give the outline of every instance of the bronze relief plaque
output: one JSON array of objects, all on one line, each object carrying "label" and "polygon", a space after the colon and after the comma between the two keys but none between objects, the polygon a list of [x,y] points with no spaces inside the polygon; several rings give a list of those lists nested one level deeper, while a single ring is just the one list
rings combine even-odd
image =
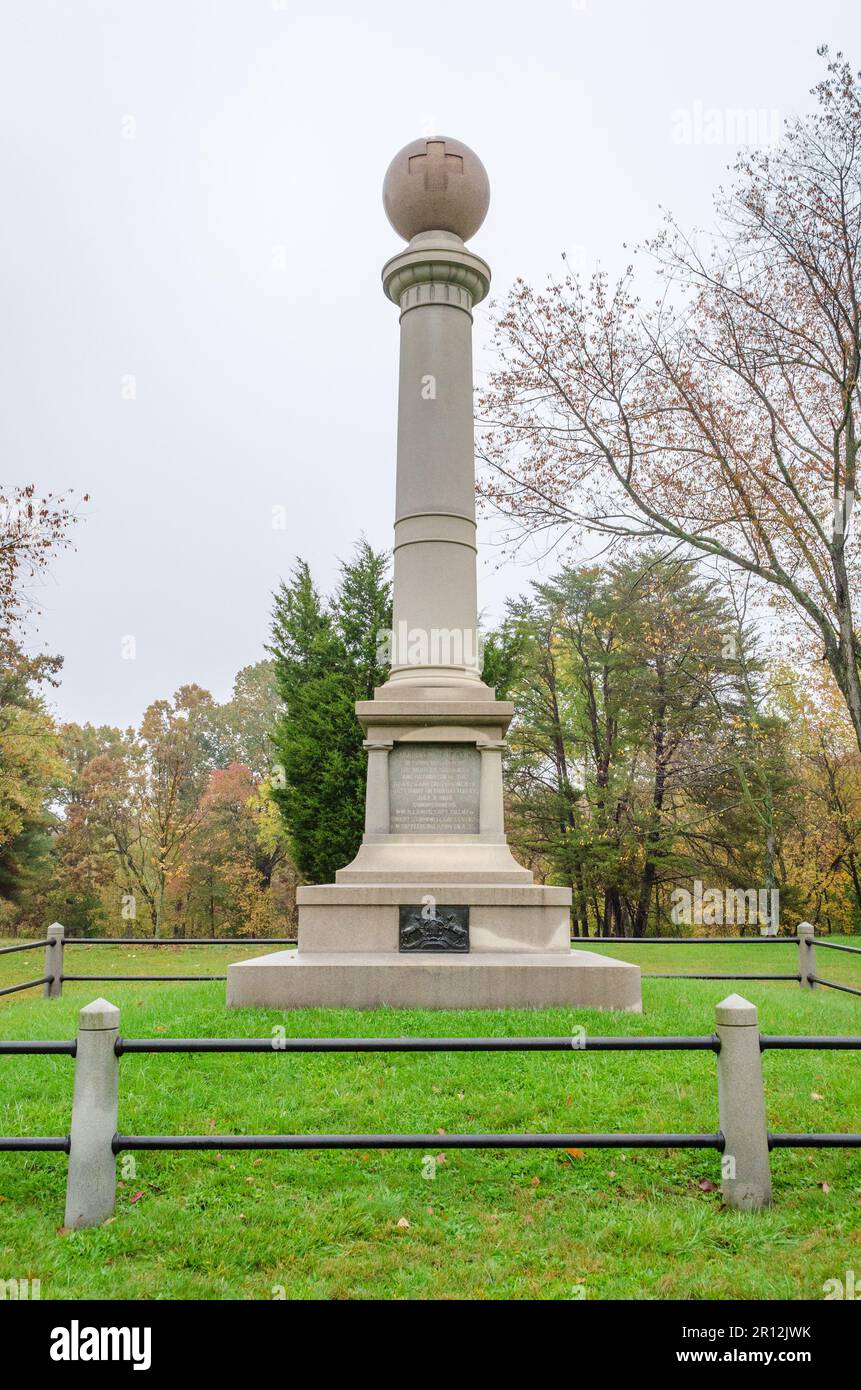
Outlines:
[{"label": "bronze relief plaque", "polygon": [[438,952],[469,952],[469,907],[464,905],[430,907],[426,905],[401,906],[399,912],[399,950],[403,952],[415,951]]}]

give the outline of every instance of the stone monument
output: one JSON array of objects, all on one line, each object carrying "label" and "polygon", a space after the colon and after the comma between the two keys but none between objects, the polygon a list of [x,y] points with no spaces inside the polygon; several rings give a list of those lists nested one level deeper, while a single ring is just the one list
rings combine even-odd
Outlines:
[{"label": "stone monument", "polygon": [[299,887],[299,948],[228,966],[228,1004],[277,1007],[344,1006],[506,1007],[568,1005],[641,1009],[640,968],[570,948],[570,889],[540,885],[512,856],[504,833],[502,755],[513,708],[482,681],[477,619],[472,343],[472,311],[489,293],[488,264],[464,245],[480,228],[489,206],[489,177],[474,151],[456,140],[441,137],[414,141],[395,155],[384,178],[383,199],[387,217],[408,246],[386,262],[382,274],[384,293],[400,310],[400,352],[391,670],[387,682],[355,707],[368,751],[365,832],[358,854],[329,885]]}]

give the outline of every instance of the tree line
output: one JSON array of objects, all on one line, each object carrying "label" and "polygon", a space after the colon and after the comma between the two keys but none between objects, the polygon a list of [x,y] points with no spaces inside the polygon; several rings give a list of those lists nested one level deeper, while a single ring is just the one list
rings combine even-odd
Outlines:
[{"label": "tree line", "polygon": [[[540,880],[572,887],[572,930],[583,936],[717,927],[721,901],[751,903],[744,929],[808,918],[825,931],[861,927],[861,637],[857,622],[858,560],[853,535],[858,450],[861,353],[861,77],[826,49],[811,114],[788,121],[780,146],[743,151],[709,234],[686,232],[671,216],[615,286],[600,272],[586,282],[568,270],[539,290],[518,279],[495,314],[495,365],[481,394],[479,498],[506,521],[512,544],[539,534],[562,543],[557,573],[512,602],[485,644],[484,679],[515,705],[505,769],[507,825],[513,848]],[[33,612],[32,589],[54,552],[69,544],[76,514],[70,498],[42,497],[30,485],[0,496],[0,932],[39,929],[54,916],[73,929],[197,934],[283,931],[295,922],[295,883],[328,881],[355,853],[362,834],[365,757],[353,707],[387,676],[380,634],[392,624],[388,559],[362,540],[327,597],[301,561],[275,594],[270,645],[261,661],[239,673],[231,699],[221,704],[193,683],[149,707],[135,730],[56,724],[48,701],[63,666],[60,656],[29,654],[22,635]],[[658,302],[646,303],[638,268],[647,259],[663,284]]]}]

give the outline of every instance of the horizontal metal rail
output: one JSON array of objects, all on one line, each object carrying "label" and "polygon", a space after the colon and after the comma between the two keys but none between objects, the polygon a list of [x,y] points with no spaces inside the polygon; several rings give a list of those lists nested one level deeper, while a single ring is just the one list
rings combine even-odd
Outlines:
[{"label": "horizontal metal rail", "polygon": [[707,973],[665,973],[641,972],[641,979],[683,979],[729,981],[733,980],[762,981],[791,981],[798,982],[801,978],[800,974],[771,974]]},{"label": "horizontal metal rail", "polygon": [[[776,943],[794,945],[798,946],[798,936],[709,937],[654,937],[650,936],[632,937],[599,936],[571,938],[582,944],[597,942],[621,946],[665,944],[682,945],[711,945],[772,944]],[[816,944],[820,943],[820,938],[816,938]]]},{"label": "horizontal metal rail", "polygon": [[118,1038],[114,1048],[118,1056],[133,1053],[342,1053],[507,1052],[638,1051],[701,1051],[720,1052],[720,1042],[716,1035],[705,1037],[576,1037],[521,1037],[443,1038],[421,1037],[393,1038],[182,1038],[134,1039]]},{"label": "horizontal metal rail", "polygon": [[66,936],[64,940],[64,946],[165,946],[169,947],[231,945],[239,946],[252,945],[297,945],[297,938],[251,938],[247,937],[233,938],[193,938],[149,937],[133,938],[85,937]]},{"label": "horizontal metal rail", "polygon": [[0,996],[8,995],[49,983],[53,982],[55,976],[44,976],[0,989]]},{"label": "horizontal metal rail", "polygon": [[836,950],[849,953],[861,954],[861,947],[849,946],[841,943],[833,942],[820,937],[815,937],[814,944],[818,947]]},{"label": "horizontal metal rail", "polygon": [[[398,1038],[148,1038],[140,1039],[118,1038],[115,1047],[116,1055],[189,1053],[266,1054],[273,1052],[320,1053],[528,1052],[613,1051],[708,1051],[720,1053],[720,1041],[715,1033],[709,1036],[588,1037],[582,1040],[568,1037]],[[760,1034],[760,1050],[861,1050],[861,1035],[774,1035]],[[0,1055],[63,1055],[73,1057],[77,1055],[77,1039],[64,1040],[0,1040]]]},{"label": "horizontal metal rail", "polygon": [[861,1134],[855,1133],[768,1133],[768,1149],[781,1148],[861,1148]]},{"label": "horizontal metal rail", "polygon": [[819,985],[855,995],[861,996],[861,989],[843,984],[811,974],[807,976],[808,980]]},{"label": "horizontal metal rail", "polygon": [[62,978],[64,982],[108,982],[112,981],[121,982],[131,982],[142,981],[146,982],[171,981],[177,982],[210,981],[226,981],[226,975],[158,975],[136,974],[132,975],[64,974]]},{"label": "horizontal metal rail", "polygon": [[114,1153],[130,1150],[211,1150],[282,1149],[302,1150],[317,1149],[447,1149],[687,1148],[724,1150],[723,1134],[580,1134],[435,1134],[360,1134],[246,1135],[132,1136],[116,1134],[111,1145]]},{"label": "horizontal metal rail", "polygon": [[0,955],[8,954],[25,951],[41,947],[50,946],[54,945],[54,938],[45,938],[11,946],[0,948]]},{"label": "horizontal metal rail", "polygon": [[0,1137],[0,1151],[19,1152],[43,1152],[52,1151],[70,1153],[70,1139],[68,1135],[47,1137],[33,1136],[20,1138],[16,1137]]}]

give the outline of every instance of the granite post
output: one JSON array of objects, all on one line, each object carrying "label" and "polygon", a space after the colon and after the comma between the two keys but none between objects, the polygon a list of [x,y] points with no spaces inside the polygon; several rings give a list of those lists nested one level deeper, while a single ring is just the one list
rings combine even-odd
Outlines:
[{"label": "granite post", "polygon": [[716,1033],[721,1043],[717,1060],[720,1127],[726,1141],[722,1157],[722,1191],[726,1205],[746,1210],[756,1210],[770,1205],[772,1191],[757,1008],[741,996],[733,993],[716,1007]]},{"label": "granite post", "polygon": [[47,929],[48,944],[46,945],[44,971],[46,982],[43,988],[43,998],[58,998],[62,996],[62,987],[64,967],[64,941],[65,937],[64,926],[59,923],[53,923]]},{"label": "granite post", "polygon": [[116,1194],[116,1162],[112,1146],[118,1119],[118,1059],[115,1046],[119,1033],[120,1014],[118,1009],[102,997],[80,1010],[76,1054],[65,1216],[66,1228],[97,1226],[113,1214]]},{"label": "granite post", "polygon": [[816,960],[815,937],[815,928],[811,923],[807,922],[798,923],[797,934],[799,949],[799,966],[800,984],[802,989],[813,990],[815,986]]}]

